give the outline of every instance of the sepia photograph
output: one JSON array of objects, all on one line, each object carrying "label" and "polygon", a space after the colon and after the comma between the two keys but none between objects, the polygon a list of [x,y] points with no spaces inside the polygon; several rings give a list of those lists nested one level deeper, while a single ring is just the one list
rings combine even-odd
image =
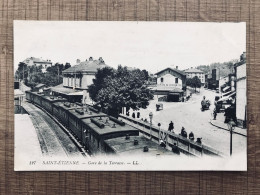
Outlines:
[{"label": "sepia photograph", "polygon": [[183,171],[208,170],[247,171],[247,86],[246,63],[246,23],[180,22],[114,22],[92,21],[85,22],[55,21],[29,21],[15,20],[14,25],[14,92],[15,142],[14,171],[60,171],[64,170],[79,171],[102,171],[106,170],[121,171]]}]

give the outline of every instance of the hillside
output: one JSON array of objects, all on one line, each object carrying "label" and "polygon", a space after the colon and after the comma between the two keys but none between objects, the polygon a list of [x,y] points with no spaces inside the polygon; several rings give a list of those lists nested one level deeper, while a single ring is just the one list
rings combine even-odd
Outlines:
[{"label": "hillside", "polygon": [[218,68],[220,73],[220,77],[224,77],[231,73],[232,69],[233,71],[234,63],[238,62],[238,60],[232,60],[230,61],[221,63],[217,62],[219,63],[213,63],[209,65],[202,65],[195,67],[198,69],[202,71],[206,74],[211,74],[211,70],[217,68]]}]

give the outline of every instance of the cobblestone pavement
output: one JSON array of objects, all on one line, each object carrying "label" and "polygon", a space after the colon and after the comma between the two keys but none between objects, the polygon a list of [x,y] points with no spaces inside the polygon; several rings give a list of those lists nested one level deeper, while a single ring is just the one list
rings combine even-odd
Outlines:
[{"label": "cobblestone pavement", "polygon": [[[210,121],[213,117],[212,114],[214,107],[214,99],[217,94],[215,92],[206,90],[204,89],[200,89],[200,93],[193,94],[191,99],[186,102],[163,102],[163,110],[156,111],[156,103],[158,103],[157,96],[154,97],[154,100],[150,101],[150,104],[147,109],[141,109],[140,112],[141,113],[140,118],[147,119],[149,122],[149,113],[152,112],[153,114],[153,124],[161,123],[161,128],[167,130],[169,125],[170,121],[174,121],[174,132],[178,135],[181,131],[182,126],[187,130],[188,134],[193,131],[195,138],[202,137],[203,144],[207,145],[223,153],[228,154],[230,147],[230,133],[212,125],[211,125]],[[233,153],[241,153],[246,154],[247,141],[246,137],[240,135],[234,134],[233,137]],[[203,112],[201,110],[201,101],[204,96],[211,101],[210,109]],[[130,110],[130,117],[132,113]]]},{"label": "cobblestone pavement", "polygon": [[35,128],[39,142],[40,142],[41,150],[44,156],[47,155],[47,156],[64,157],[66,156],[71,157],[82,156],[81,152],[78,148],[68,136],[60,127],[57,123],[52,120],[47,114],[37,107],[30,103],[26,102],[23,105],[24,107],[30,115],[30,117]]}]

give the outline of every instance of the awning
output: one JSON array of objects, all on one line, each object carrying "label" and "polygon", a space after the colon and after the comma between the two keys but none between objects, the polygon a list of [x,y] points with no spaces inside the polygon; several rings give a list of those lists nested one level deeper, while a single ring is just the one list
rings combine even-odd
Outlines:
[{"label": "awning", "polygon": [[225,86],[227,87],[223,88],[223,92],[224,92],[230,89],[230,86]]},{"label": "awning", "polygon": [[25,94],[19,89],[15,89],[14,92],[14,96],[17,97],[23,96]]},{"label": "awning", "polygon": [[230,95],[226,96],[223,97],[218,100],[218,102],[221,102],[231,99],[231,97],[235,95],[237,93],[235,92],[231,93]]},{"label": "awning", "polygon": [[61,85],[55,86],[56,87],[51,87],[51,91],[62,94],[70,96],[76,96],[74,95],[81,96],[79,95],[83,96],[83,92],[82,90],[78,90],[70,88],[63,87],[62,83]]},{"label": "awning", "polygon": [[227,93],[223,93],[222,96],[228,96],[236,91],[228,91]]}]

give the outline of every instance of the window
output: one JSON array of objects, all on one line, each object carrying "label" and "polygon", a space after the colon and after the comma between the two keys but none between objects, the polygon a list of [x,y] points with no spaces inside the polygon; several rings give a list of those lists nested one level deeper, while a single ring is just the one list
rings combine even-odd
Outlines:
[{"label": "window", "polygon": [[164,81],[163,77],[162,79],[161,77],[161,83],[165,82]]},{"label": "window", "polygon": [[175,83],[178,83],[178,78],[175,78]]}]

